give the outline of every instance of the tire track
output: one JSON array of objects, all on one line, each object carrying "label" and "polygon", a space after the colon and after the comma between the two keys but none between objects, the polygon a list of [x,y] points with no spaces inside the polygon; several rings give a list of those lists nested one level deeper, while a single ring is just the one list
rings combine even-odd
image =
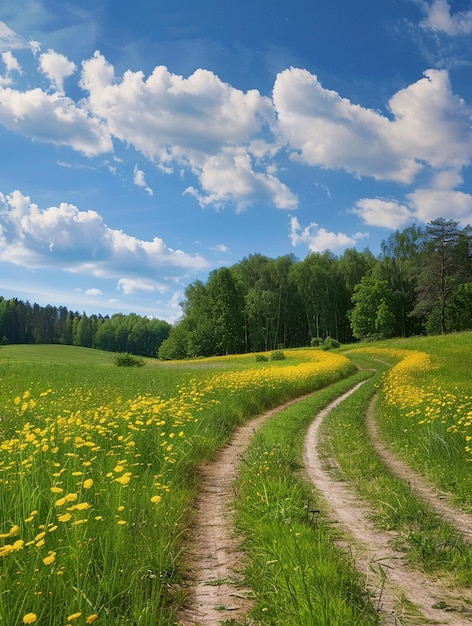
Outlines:
[{"label": "tire track", "polygon": [[191,546],[188,556],[191,595],[187,607],[179,616],[181,626],[218,626],[226,620],[233,620],[250,625],[247,616],[251,607],[251,592],[243,587],[243,555],[239,548],[240,540],[234,533],[234,526],[232,521],[234,496],[233,486],[237,475],[237,466],[254,433],[266,420],[303,399],[303,396],[290,401],[263,414],[245,423],[236,430],[230,442],[224,447],[213,461],[205,466],[202,471],[202,485],[196,505],[197,512],[192,534]]},{"label": "tire track", "polygon": [[[392,625],[414,623],[398,609],[403,604],[402,599],[407,598],[420,612],[424,619],[423,624],[436,625],[464,626],[472,621],[470,614],[459,613],[464,600],[462,596],[447,588],[438,581],[429,578],[408,568],[401,554],[392,550],[387,541],[395,534],[376,529],[369,518],[369,507],[358,501],[346,483],[334,479],[329,470],[325,468],[318,453],[319,439],[319,428],[326,415],[363,384],[359,383],[319,412],[309,427],[305,441],[303,457],[306,473],[325,501],[329,517],[339,523],[341,527],[353,541],[348,540],[350,552],[354,554],[356,568],[365,573],[366,585],[386,624]],[[433,606],[453,608],[447,611]]]},{"label": "tire track", "polygon": [[375,450],[386,466],[395,474],[409,484],[410,488],[417,497],[428,502],[429,506],[442,517],[461,534],[466,542],[472,543],[472,514],[460,510],[450,504],[450,498],[440,493],[426,480],[402,462],[400,458],[389,449],[382,440],[375,418],[375,406],[378,399],[375,395],[369,405],[366,417],[367,430]]}]

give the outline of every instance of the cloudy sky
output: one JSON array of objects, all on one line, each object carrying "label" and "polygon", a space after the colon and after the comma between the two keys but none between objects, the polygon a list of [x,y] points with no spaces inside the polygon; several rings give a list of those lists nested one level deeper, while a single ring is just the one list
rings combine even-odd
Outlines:
[{"label": "cloudy sky", "polygon": [[442,216],[472,225],[472,2],[468,0],[203,0],[1,0],[0,13],[0,295],[92,313],[134,312],[176,321],[185,286],[197,279],[205,280],[212,269],[235,263],[255,252],[274,258],[291,252],[301,260],[311,251],[330,250],[338,256],[349,246],[379,252],[380,242],[396,230]]}]

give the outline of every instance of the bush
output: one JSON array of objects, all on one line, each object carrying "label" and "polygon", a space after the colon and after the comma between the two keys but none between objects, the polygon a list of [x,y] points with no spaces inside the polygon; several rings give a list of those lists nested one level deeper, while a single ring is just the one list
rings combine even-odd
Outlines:
[{"label": "bush", "polygon": [[323,350],[328,350],[334,348],[339,348],[340,346],[340,342],[332,337],[328,336],[323,342],[322,347]]},{"label": "bush", "polygon": [[272,351],[270,359],[273,360],[283,360],[286,358],[284,352],[281,350],[276,350]]},{"label": "bush", "polygon": [[256,354],[255,357],[256,362],[265,362],[269,361],[269,359],[266,355],[262,354]]},{"label": "bush", "polygon": [[145,365],[145,362],[143,358],[127,353],[120,353],[114,357],[114,361],[117,366],[122,367],[141,367]]},{"label": "bush", "polygon": [[310,343],[311,347],[318,347],[322,345],[323,343],[323,339],[319,337],[312,337]]}]

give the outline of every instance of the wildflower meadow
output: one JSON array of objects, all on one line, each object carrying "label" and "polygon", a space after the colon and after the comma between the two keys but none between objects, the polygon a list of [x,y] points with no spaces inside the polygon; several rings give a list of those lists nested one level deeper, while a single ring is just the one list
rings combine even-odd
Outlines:
[{"label": "wildflower meadow", "polygon": [[37,624],[41,626],[71,626],[89,624],[156,626],[175,623],[176,612],[185,598],[185,540],[192,518],[192,504],[198,484],[196,468],[227,440],[235,426],[258,412],[292,398],[325,386],[350,374],[354,368],[346,356],[312,349],[286,352],[284,361],[255,362],[254,355],[204,360],[177,365],[154,362],[134,371],[118,368],[105,359],[86,364],[69,360],[61,364],[46,357],[37,363],[0,359],[0,625]]}]

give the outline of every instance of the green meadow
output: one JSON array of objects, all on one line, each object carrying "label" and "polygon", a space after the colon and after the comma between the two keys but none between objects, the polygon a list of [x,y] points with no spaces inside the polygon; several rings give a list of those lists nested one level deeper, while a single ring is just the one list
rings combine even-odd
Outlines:
[{"label": "green meadow", "polygon": [[330,415],[322,429],[339,466],[358,493],[374,510],[378,526],[395,530],[413,566],[461,585],[471,586],[471,550],[444,521],[418,505],[405,485],[389,474],[373,451],[363,420],[371,398],[377,393],[376,415],[381,435],[402,458],[465,509],[472,509],[471,452],[472,391],[468,374],[472,365],[472,334],[444,336],[346,346],[330,352],[319,349],[286,350],[282,360],[256,358],[255,354],[186,361],[163,362],[151,359],[141,368],[116,367],[113,353],[77,347],[53,345],[13,345],[0,347],[0,625],[38,624],[44,626],[93,624],[113,626],[171,626],[177,624],[178,611],[187,602],[186,551],[200,477],[197,468],[227,442],[235,428],[253,416],[296,397],[312,394],[281,412],[256,433],[238,470],[236,523],[246,546],[246,576],[255,598],[251,625],[376,624],[380,621],[353,563],[341,552],[314,487],[302,480],[302,444],[308,425],[318,411],[360,379],[368,381]]}]

